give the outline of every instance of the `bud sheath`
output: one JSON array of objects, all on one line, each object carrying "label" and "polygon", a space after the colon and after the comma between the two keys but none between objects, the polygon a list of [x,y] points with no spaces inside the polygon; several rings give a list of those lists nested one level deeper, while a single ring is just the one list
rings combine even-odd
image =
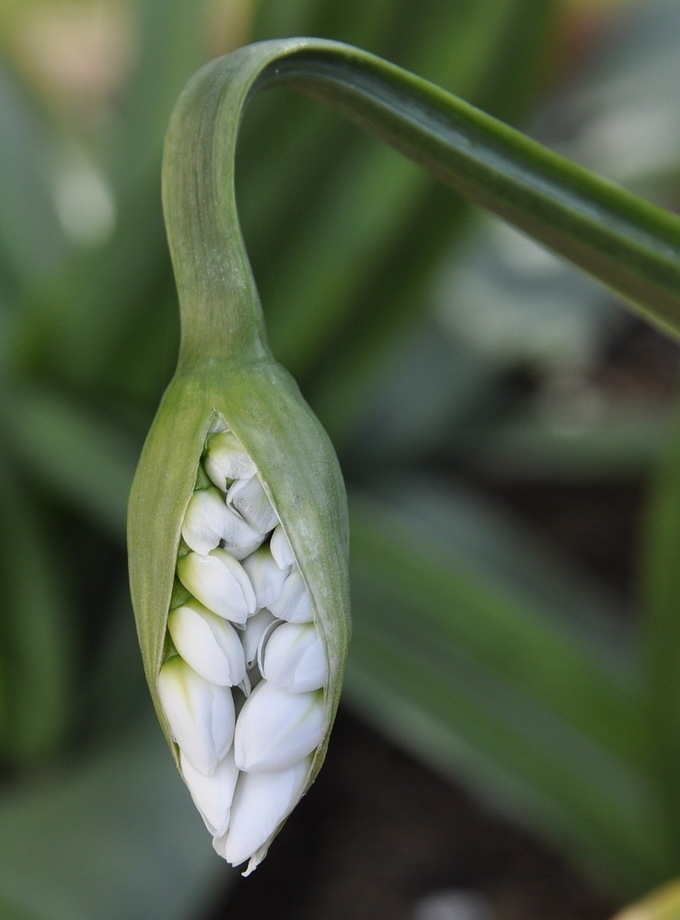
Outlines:
[{"label": "bud sheath", "polygon": [[[248,872],[261,861],[278,829],[320,769],[337,705],[348,639],[347,536],[344,490],[330,443],[287,374],[274,363],[251,367],[210,369],[210,374],[179,373],[169,388],[145,446],[131,495],[129,525],[131,586],[146,674],[159,717],[183,777],[221,856],[234,863],[248,860]],[[233,527],[233,514],[245,527]],[[226,458],[227,440],[233,456]]]}]

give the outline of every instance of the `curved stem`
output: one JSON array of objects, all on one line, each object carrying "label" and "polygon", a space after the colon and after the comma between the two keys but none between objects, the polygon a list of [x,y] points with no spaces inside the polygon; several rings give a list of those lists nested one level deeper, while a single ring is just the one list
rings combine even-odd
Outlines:
[{"label": "curved stem", "polygon": [[285,86],[321,99],[429,170],[454,190],[499,215],[629,299],[651,321],[680,337],[680,220],[561,157],[433,85],[367,53],[339,43],[313,39],[288,39],[251,45],[208,64],[190,81],[175,110],[168,137],[164,167],[164,204],[183,317],[182,361],[224,357],[254,360],[267,354],[264,324],[239,227],[234,196],[234,158],[240,118],[251,94],[266,87]]}]

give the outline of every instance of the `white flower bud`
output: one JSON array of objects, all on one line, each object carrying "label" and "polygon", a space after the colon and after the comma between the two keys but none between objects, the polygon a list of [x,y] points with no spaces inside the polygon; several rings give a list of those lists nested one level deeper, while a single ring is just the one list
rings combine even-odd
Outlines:
[{"label": "white flower bud", "polygon": [[221,491],[226,493],[228,482],[237,479],[249,478],[256,474],[255,465],[235,435],[228,431],[223,431],[214,435],[208,440],[207,453],[204,459],[204,469],[211,480]]},{"label": "white flower bud", "polygon": [[245,657],[246,667],[249,669],[254,665],[257,659],[261,642],[266,632],[277,620],[269,610],[263,609],[247,620],[245,628],[241,633],[241,640],[243,647]]},{"label": "white flower bud", "polygon": [[224,514],[222,536],[224,548],[237,560],[243,559],[249,555],[261,545],[265,537],[264,533],[254,529],[235,509],[226,505],[223,500]]},{"label": "white flower bud", "polygon": [[232,750],[217,765],[213,773],[206,776],[194,769],[182,752],[180,752],[180,764],[182,775],[194,801],[210,833],[218,836],[225,833],[230,821],[230,811],[239,772],[235,764]]},{"label": "white flower bud", "polygon": [[279,825],[295,806],[303,791],[310,767],[311,758],[306,758],[294,766],[278,773],[240,773],[232,805],[229,829],[225,836],[214,838],[213,845],[217,853],[233,865],[239,865],[249,858],[249,864],[244,875],[250,874],[267,854],[264,846]]},{"label": "white flower bud", "polygon": [[191,552],[179,558],[177,564],[177,574],[181,582],[190,593],[211,611],[240,625],[244,624],[247,618],[255,612],[256,606],[255,594],[249,579],[241,564],[225,550],[219,548],[212,551],[206,556]]},{"label": "white flower bud", "polygon": [[313,613],[309,596],[301,576],[298,570],[293,570],[288,576],[283,586],[281,593],[278,598],[269,605],[269,609],[279,618],[294,623],[304,623],[313,621]]},{"label": "white flower bud", "polygon": [[280,523],[273,531],[270,543],[271,552],[278,566],[283,569],[289,569],[296,561],[292,548],[286,535]]},{"label": "white flower bud", "polygon": [[[130,579],[145,670],[164,732],[183,778],[220,854],[235,865],[248,860],[247,874],[260,863],[284,821],[321,767],[338,701],[348,639],[347,526],[344,488],[331,446],[289,377],[272,363],[258,361],[244,367],[215,366],[216,378],[199,374],[199,386],[183,371],[173,380],[146,443],[130,499]],[[269,639],[278,632],[267,652]]]},{"label": "white flower bud", "polygon": [[232,693],[229,688],[219,687],[207,681],[196,673],[180,656],[173,656],[164,663],[159,673],[157,687],[161,704],[174,738],[185,757],[196,770],[205,775],[211,774],[230,748],[233,739],[235,715]]},{"label": "white flower bud", "polygon": [[326,682],[328,670],[326,655],[315,627],[311,624],[283,623],[271,633],[260,656],[260,669],[263,677],[280,688],[294,692],[303,692],[321,689]]},{"label": "white flower bud", "polygon": [[227,494],[227,504],[231,505],[255,530],[265,534],[274,528],[278,523],[278,518],[264,489],[258,477],[254,475],[251,479],[237,479],[230,487]]},{"label": "white flower bud", "polygon": [[236,763],[239,769],[251,772],[270,772],[284,770],[294,765],[313,751],[323,740],[325,725],[322,693],[292,693],[281,689],[266,681],[261,681],[245,702],[237,719],[234,737],[234,751]]},{"label": "white flower bud", "polygon": [[227,512],[224,497],[216,487],[194,492],[188,504],[181,530],[184,541],[191,550],[205,555],[218,546],[223,537],[226,525]]},{"label": "white flower bud", "polygon": [[254,588],[258,608],[268,607],[279,598],[288,574],[287,570],[282,570],[277,564],[272,554],[267,546],[262,546],[243,561],[243,566],[249,577]]},{"label": "white flower bud", "polygon": [[213,613],[197,601],[191,601],[171,611],[168,618],[168,628],[174,644],[181,657],[202,677],[219,686],[236,686],[245,678],[246,668],[243,646],[236,630],[227,620]]}]

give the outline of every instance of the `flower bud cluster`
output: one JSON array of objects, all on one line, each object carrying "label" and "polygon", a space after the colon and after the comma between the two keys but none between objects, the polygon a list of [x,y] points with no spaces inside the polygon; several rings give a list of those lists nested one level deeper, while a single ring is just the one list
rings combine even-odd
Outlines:
[{"label": "flower bud cluster", "polygon": [[314,752],[323,741],[327,725],[324,694],[328,679],[327,655],[313,620],[312,604],[294,554],[250,457],[228,427],[221,422],[208,437],[195,489],[186,509],[176,572],[178,582],[168,620],[167,655],[159,673],[158,688],[161,705],[178,749],[181,773],[213,839],[215,850],[233,866],[249,860],[248,873],[263,859],[268,841],[304,792]]}]

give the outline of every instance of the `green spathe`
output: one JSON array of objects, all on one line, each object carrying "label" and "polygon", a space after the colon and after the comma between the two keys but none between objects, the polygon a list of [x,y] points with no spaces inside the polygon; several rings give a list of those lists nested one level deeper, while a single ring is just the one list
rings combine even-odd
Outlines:
[{"label": "green spathe", "polygon": [[[314,610],[314,620],[329,658],[329,676],[324,701],[324,722],[330,729],[337,706],[349,636],[348,535],[344,486],[332,445],[289,374],[275,362],[263,360],[238,366],[209,364],[206,370],[179,371],[168,388],[146,442],[132,488],[129,510],[129,543],[131,588],[146,675],[162,725],[177,759],[177,751],[157,698],[156,681],[166,650],[167,619],[172,601],[182,522],[193,491],[205,442],[217,418],[222,419],[238,438],[252,461],[293,549]],[[328,733],[316,753],[307,784],[311,783],[324,758]]]}]

